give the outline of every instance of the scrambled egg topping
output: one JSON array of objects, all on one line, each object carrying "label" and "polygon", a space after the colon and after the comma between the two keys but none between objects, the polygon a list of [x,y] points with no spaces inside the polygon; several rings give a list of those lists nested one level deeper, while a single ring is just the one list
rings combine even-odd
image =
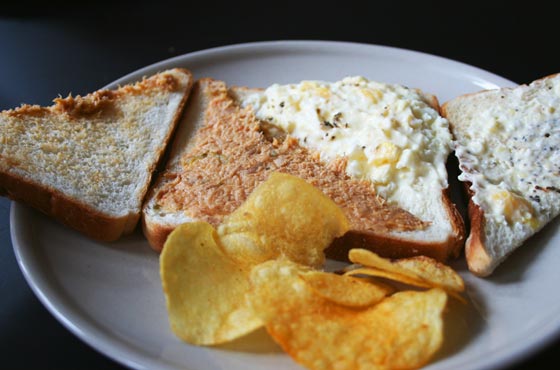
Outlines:
[{"label": "scrambled egg topping", "polygon": [[347,157],[346,173],[353,178],[372,180],[379,194],[390,202],[395,203],[416,215],[426,215],[427,209],[433,208],[434,197],[441,198],[441,189],[447,187],[447,175],[445,163],[450,150],[451,137],[447,121],[429,104],[428,99],[418,91],[399,85],[386,84],[370,81],[363,77],[348,77],[338,82],[304,81],[298,84],[272,85],[262,93],[255,93],[244,100],[242,105],[252,105],[257,117],[280,127],[290,135],[298,139],[300,144],[319,153],[321,160],[328,162],[338,157]]},{"label": "scrambled egg topping", "polygon": [[518,225],[534,230],[538,229],[559,211],[560,178],[559,121],[555,116],[559,92],[554,93],[550,86],[548,95],[533,96],[531,90],[519,89],[513,90],[506,96],[497,97],[504,100],[504,105],[495,105],[476,118],[472,119],[468,138],[456,149],[464,170],[459,179],[472,183],[472,190],[476,192],[472,200],[483,209],[486,217],[499,223],[511,226]]}]

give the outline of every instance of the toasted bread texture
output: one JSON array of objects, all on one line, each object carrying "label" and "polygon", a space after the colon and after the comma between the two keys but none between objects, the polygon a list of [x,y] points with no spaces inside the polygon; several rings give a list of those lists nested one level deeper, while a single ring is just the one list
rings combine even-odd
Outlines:
[{"label": "toasted bread texture", "polygon": [[112,241],[134,230],[140,217],[141,206],[156,167],[172,135],[192,86],[192,74],[186,69],[173,69],[153,75],[134,84],[123,86],[115,90],[101,90],[88,95],[55,99],[53,105],[48,107],[26,105],[0,113],[0,194],[33,207],[92,238],[105,241]]},{"label": "toasted bread texture", "polygon": [[536,81],[528,85],[484,91],[458,97],[442,105],[442,114],[449,119],[456,142],[456,153],[462,173],[459,178],[466,183],[470,198],[468,207],[471,227],[466,243],[466,256],[469,268],[475,275],[488,276],[516,249],[560,213],[560,119],[560,75],[552,75]]},{"label": "toasted bread texture", "polygon": [[397,257],[424,254],[442,260],[457,256],[461,250],[464,233],[462,219],[447,195],[446,185],[431,190],[432,207],[437,208],[435,218],[424,219],[394,202],[388,202],[379,195],[372,180],[349,177],[346,170],[348,159],[343,157],[327,161],[323,160],[317,151],[302,144],[299,140],[268,120],[258,118],[254,106],[246,103],[252,94],[259,94],[263,91],[245,88],[228,88],[224,82],[211,79],[202,79],[196,83],[188,103],[183,120],[176,135],[167,167],[151,190],[143,209],[143,227],[145,235],[154,249],[160,251],[169,233],[180,223],[203,220],[215,225],[243,203],[252,190],[273,172],[284,172],[299,176],[320,189],[343,209],[352,226],[351,232],[333,243],[328,253],[331,258],[346,259],[348,248],[363,247],[375,250],[384,256]]}]

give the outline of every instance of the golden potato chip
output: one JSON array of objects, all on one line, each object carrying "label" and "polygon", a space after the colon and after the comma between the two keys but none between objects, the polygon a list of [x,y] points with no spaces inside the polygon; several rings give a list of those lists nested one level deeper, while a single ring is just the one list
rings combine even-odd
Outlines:
[{"label": "golden potato chip", "polygon": [[401,267],[413,272],[418,276],[426,281],[430,282],[434,286],[442,288],[445,290],[450,291],[461,292],[465,290],[464,282],[460,275],[450,267],[426,256],[415,256],[417,257],[406,258],[395,261],[395,263]]},{"label": "golden potato chip", "polygon": [[362,249],[352,249],[349,253],[349,259],[354,263],[358,263],[366,267],[352,270],[346,273],[349,275],[355,275],[359,274],[382,277],[408,284],[421,287],[436,287],[441,288],[460,300],[465,301],[458,293],[464,291],[464,282],[460,275],[450,267],[426,256],[419,256],[394,260],[383,258],[368,250]]},{"label": "golden potato chip", "polygon": [[424,288],[428,288],[432,287],[431,285],[421,279],[411,277],[406,275],[380,269],[368,267],[363,267],[354,269],[345,273],[345,276],[353,276],[360,275],[384,278],[390,280],[409,285]]},{"label": "golden potato chip", "polygon": [[364,267],[360,268],[355,268],[345,273],[345,276],[360,276],[379,277],[405,284],[422,288],[440,288],[447,292],[447,293],[463,303],[467,303],[467,301],[461,296],[459,292],[446,288],[430,281],[401,274],[370,267]]},{"label": "golden potato chip", "polygon": [[394,292],[394,288],[382,283],[377,283],[363,279],[331,273],[319,271],[309,271],[300,275],[307,285],[313,289],[314,293],[332,302],[342,305],[352,307],[363,307],[372,305],[380,301],[388,295]]},{"label": "golden potato chip", "polygon": [[418,278],[416,274],[412,273],[408,270],[394,263],[394,260],[389,259],[381,257],[375,253],[371,251],[364,249],[350,249],[348,256],[350,261],[354,263],[360,264],[364,266],[379,269],[413,277]]},{"label": "golden potato chip", "polygon": [[250,266],[284,255],[289,259],[308,266],[320,267],[325,261],[323,251],[335,238],[343,235],[348,229],[348,222],[341,209],[318,189],[298,177],[281,173],[273,173],[266,181],[256,188],[242,205],[224,220],[217,230],[226,252],[242,264]]},{"label": "golden potato chip", "polygon": [[227,342],[250,332],[263,325],[261,320],[255,316],[246,299],[246,295],[250,287],[247,273],[232,259],[224,253],[219,244],[217,233],[211,225],[203,222],[185,224],[178,227],[169,235],[160,258],[160,272],[171,329],[178,337],[191,344],[209,345]]},{"label": "golden potato chip", "polygon": [[309,368],[318,369],[363,369],[416,368],[425,364],[441,346],[443,338],[443,324],[442,313],[447,301],[447,297],[443,290],[436,288],[422,292],[412,291],[398,292],[376,304],[361,309],[339,305],[319,295],[301,278],[302,272],[301,267],[288,261],[275,260],[267,262],[255,267],[251,272],[251,283],[254,289],[250,297],[254,310],[262,319],[269,333],[294,360]]}]

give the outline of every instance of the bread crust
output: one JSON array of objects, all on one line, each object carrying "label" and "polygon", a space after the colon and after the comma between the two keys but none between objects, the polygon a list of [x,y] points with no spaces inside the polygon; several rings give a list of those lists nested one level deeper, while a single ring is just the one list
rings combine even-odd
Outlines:
[{"label": "bread crust", "polygon": [[[491,259],[486,250],[484,234],[485,235],[484,227],[485,219],[483,210],[472,200],[474,193],[470,190],[471,184],[465,181],[463,191],[467,198],[467,212],[469,224],[468,236],[465,242],[465,257],[467,261],[468,269],[475,275],[482,277],[488,276],[491,272]],[[445,102],[440,108],[441,116],[448,118],[448,102]],[[481,92],[474,92],[463,96],[469,96],[478,94]],[[450,127],[454,124],[450,121]]]},{"label": "bread crust", "polygon": [[55,219],[61,223],[76,230],[93,239],[103,241],[112,241],[116,240],[127,231],[126,225],[134,224],[138,221],[139,215],[131,214],[121,217],[111,217],[73,199],[58,191],[30,181],[15,175],[0,172],[0,194],[13,200],[30,206]]},{"label": "bread crust", "polygon": [[158,222],[156,222],[152,219],[148,217],[144,216],[142,219],[142,228],[143,232],[151,247],[155,252],[160,253],[163,249],[166,240],[168,236],[175,228],[178,224],[165,224]]},{"label": "bread crust", "polygon": [[469,196],[468,209],[468,213],[470,221],[470,233],[465,245],[465,253],[469,270],[474,274],[481,277],[486,277],[492,272],[494,265],[491,258],[486,249],[485,242],[485,218],[484,213],[480,207],[473,202],[472,198],[473,194],[471,190],[467,189]]},{"label": "bread crust", "polygon": [[23,203],[37,209],[63,224],[76,230],[93,239],[101,241],[115,241],[124,235],[132,233],[135,229],[139,220],[142,201],[151,184],[153,173],[162,159],[166,147],[172,137],[193,84],[192,72],[182,68],[177,68],[172,71],[184,77],[184,81],[173,81],[169,78],[158,81],[147,79],[143,80],[139,85],[128,85],[114,91],[102,90],[95,92],[84,98],[79,97],[62,99],[55,99],[55,105],[51,107],[25,106],[2,113],[24,120],[27,114],[42,114],[51,108],[54,112],[82,115],[97,113],[110,106],[107,102],[127,94],[139,94],[144,86],[151,85],[158,82],[160,88],[172,91],[182,92],[183,96],[173,117],[166,136],[155,154],[156,161],[147,169],[148,173],[147,181],[142,185],[140,193],[143,199],[138,199],[138,211],[121,216],[117,216],[102,212],[49,186],[40,183],[11,171],[11,165],[0,166],[0,195],[6,196],[15,201]]},{"label": "bread crust", "polygon": [[327,248],[325,252],[328,258],[348,262],[348,252],[354,248],[359,248],[371,250],[383,257],[390,258],[399,258],[423,255],[430,257],[443,262],[459,257],[463,249],[465,234],[465,227],[463,219],[457,209],[451,201],[448,192],[448,188],[442,191],[442,196],[453,230],[447,239],[439,243],[425,243],[418,241],[413,241],[391,235],[369,233],[362,231],[351,230],[342,237],[336,240]]}]

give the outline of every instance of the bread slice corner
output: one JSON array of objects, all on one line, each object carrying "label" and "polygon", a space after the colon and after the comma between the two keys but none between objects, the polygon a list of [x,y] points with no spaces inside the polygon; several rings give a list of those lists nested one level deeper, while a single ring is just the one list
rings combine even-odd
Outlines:
[{"label": "bread slice corner", "polygon": [[174,131],[190,91],[193,81],[191,72],[185,69],[176,68],[160,72],[133,84],[126,85],[114,90],[100,90],[87,95],[55,99],[53,106],[26,105],[0,113],[0,194],[33,207],[91,238],[104,241],[112,241],[134,230],[140,217],[141,204],[151,182],[152,176]]},{"label": "bread slice corner", "polygon": [[465,253],[469,270],[480,277],[489,276],[512,253],[560,213],[560,193],[555,189],[560,189],[560,153],[559,149],[560,133],[558,129],[560,122],[560,74],[555,74],[518,87],[487,90],[456,97],[442,105],[442,113],[449,121],[455,141],[455,150],[461,171],[460,179],[465,183],[469,200],[468,210],[470,223],[470,229],[465,248]]}]

